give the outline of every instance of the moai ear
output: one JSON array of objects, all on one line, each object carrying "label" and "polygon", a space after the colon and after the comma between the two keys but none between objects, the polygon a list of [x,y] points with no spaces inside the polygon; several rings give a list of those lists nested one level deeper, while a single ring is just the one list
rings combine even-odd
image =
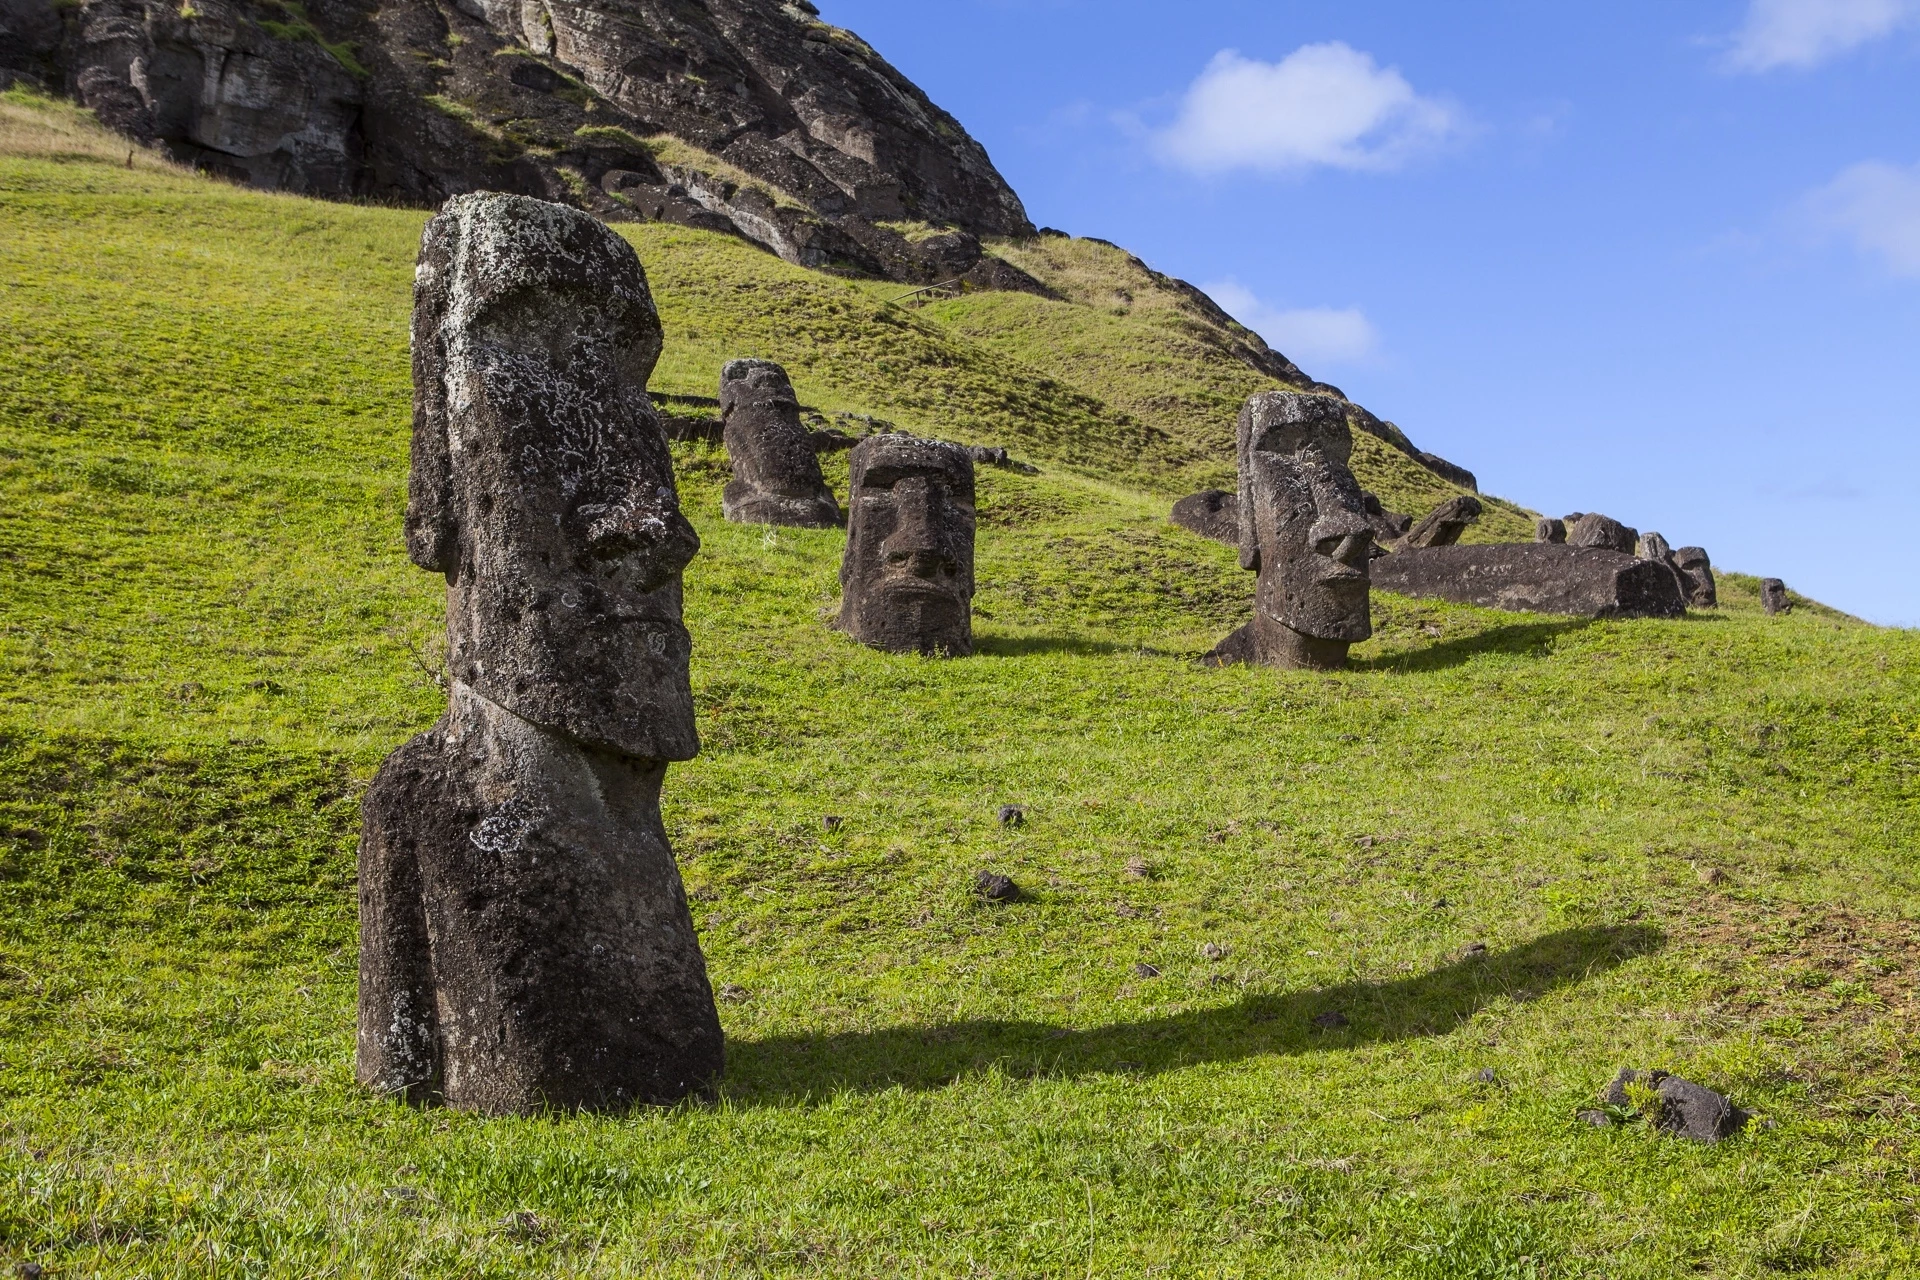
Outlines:
[{"label": "moai ear", "polygon": [[426,229],[416,270],[411,335],[414,389],[414,406],[408,505],[405,520],[405,537],[410,558],[423,569],[450,575],[458,565],[458,529],[454,514],[445,379],[446,362],[442,330],[449,306],[459,223],[450,207],[434,217]]}]

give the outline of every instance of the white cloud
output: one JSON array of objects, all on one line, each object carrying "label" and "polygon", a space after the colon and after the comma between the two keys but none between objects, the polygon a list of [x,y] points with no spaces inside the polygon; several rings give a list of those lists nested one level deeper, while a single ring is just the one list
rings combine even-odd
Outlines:
[{"label": "white cloud", "polygon": [[1807,207],[1818,227],[1847,236],[1863,252],[1880,256],[1896,275],[1920,278],[1920,165],[1905,167],[1879,161],[1868,161],[1848,167],[1831,183],[1808,196]]},{"label": "white cloud", "polygon": [[1204,291],[1232,316],[1265,339],[1274,348],[1309,370],[1315,365],[1351,364],[1369,359],[1378,352],[1380,335],[1358,307],[1283,309],[1266,305],[1247,287],[1230,279],[1205,286]]},{"label": "white cloud", "polygon": [[1419,95],[1397,69],[1378,67],[1370,56],[1339,42],[1303,46],[1275,65],[1249,59],[1230,49],[1217,55],[1189,89],[1174,122],[1151,139],[1156,154],[1170,164],[1206,174],[1243,168],[1279,174],[1319,166],[1370,172],[1395,168],[1453,135],[1460,128],[1456,111],[1441,101]]},{"label": "white cloud", "polygon": [[1887,35],[1920,18],[1920,0],[1750,0],[1747,18],[1729,54],[1729,63],[1736,70],[1759,72],[1785,67],[1811,67]]}]

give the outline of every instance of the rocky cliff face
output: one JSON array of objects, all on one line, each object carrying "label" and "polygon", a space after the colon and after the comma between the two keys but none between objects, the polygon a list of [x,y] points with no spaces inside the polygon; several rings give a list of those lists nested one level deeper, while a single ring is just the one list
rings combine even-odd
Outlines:
[{"label": "rocky cliff face", "polygon": [[808,0],[341,0],[0,0],[0,73],[68,91],[114,128],[192,164],[253,185],[319,195],[436,203],[462,191],[499,187],[578,205],[610,219],[646,217],[739,233],[800,265],[928,283],[966,277],[985,287],[1039,288],[981,251],[980,238],[1033,233],[1021,203],[975,139],[856,35],[821,22]]}]

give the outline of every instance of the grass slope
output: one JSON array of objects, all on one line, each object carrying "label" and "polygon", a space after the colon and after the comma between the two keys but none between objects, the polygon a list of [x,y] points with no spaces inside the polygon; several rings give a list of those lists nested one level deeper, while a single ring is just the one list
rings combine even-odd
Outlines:
[{"label": "grass slope", "polygon": [[[1343,675],[1201,670],[1192,659],[1246,615],[1251,584],[1228,551],[1166,525],[1164,496],[1066,470],[982,473],[978,657],[949,664],[875,654],[827,631],[841,535],[737,528],[718,516],[724,458],[695,446],[677,452],[684,501],[706,544],[687,577],[703,755],[669,774],[665,806],[715,980],[744,990],[724,1008],[730,1074],[718,1103],[616,1117],[491,1121],[387,1105],[352,1086],[356,802],[378,761],[442,709],[428,646],[439,623],[440,584],[406,565],[397,536],[406,462],[406,269],[421,216],[242,193],[176,175],[31,156],[0,161],[0,1260],[63,1275],[1187,1275],[1479,1277],[1900,1276],[1915,1270],[1915,818],[1920,815],[1920,639],[1812,609],[1765,619],[1752,580],[1729,576],[1724,609],[1674,622],[1587,623],[1376,597],[1379,632]],[[856,287],[795,272],[709,237],[645,227],[635,231],[670,323],[669,390],[701,390],[739,335],[779,341],[813,402],[885,413],[903,378],[860,362],[961,351],[986,387],[1002,366],[928,322],[881,325]],[[1728,1091],[1765,1121],[1715,1150],[1574,1119],[1620,1065],[1663,1066]],[[1014,874],[1026,899],[990,909],[967,892],[981,867]],[[1027,803],[1029,824],[1001,830],[995,806]]]}]

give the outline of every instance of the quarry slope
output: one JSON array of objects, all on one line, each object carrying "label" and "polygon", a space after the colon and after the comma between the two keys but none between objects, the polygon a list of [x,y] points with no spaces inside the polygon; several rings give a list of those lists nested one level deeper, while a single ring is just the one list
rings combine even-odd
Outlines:
[{"label": "quarry slope", "polygon": [[[723,357],[754,353],[789,362],[809,403],[1017,450],[1040,474],[982,469],[977,658],[945,663],[871,653],[829,631],[841,534],[732,527],[718,515],[726,459],[698,443],[675,447],[682,499],[705,544],[686,580],[702,756],[668,774],[664,808],[723,1004],[730,1074],[717,1103],[625,1117],[502,1122],[395,1107],[352,1086],[357,800],[380,759],[439,715],[442,584],[404,559],[408,278],[422,214],[246,192],[127,158],[68,119],[27,130],[9,115],[0,176],[0,1264],[102,1276],[933,1275],[1458,1276],[1906,1275],[1918,1264],[1912,1226],[1920,639],[1806,608],[1766,619],[1752,579],[1726,575],[1721,609],[1682,620],[1586,623],[1375,596],[1377,632],[1341,675],[1201,669],[1194,659],[1247,615],[1252,585],[1230,551],[1168,525],[1167,497],[1220,468],[1212,413],[1239,385],[1135,313],[1040,298],[1020,325],[991,324],[990,298],[888,306],[900,288],[794,269],[729,237],[658,224],[630,227],[668,321],[662,390],[708,395]],[[1621,1066],[1664,1067],[1728,1092],[1759,1121],[1712,1150],[1575,1118]],[[1015,876],[1025,900],[989,908],[967,889],[983,867]],[[1117,373],[1096,366],[1144,335],[1164,352]],[[1359,467],[1386,494],[1397,449]],[[1054,374],[1040,357],[1064,331],[1078,344]],[[1006,802],[1029,806],[1024,828],[993,821]]]}]

